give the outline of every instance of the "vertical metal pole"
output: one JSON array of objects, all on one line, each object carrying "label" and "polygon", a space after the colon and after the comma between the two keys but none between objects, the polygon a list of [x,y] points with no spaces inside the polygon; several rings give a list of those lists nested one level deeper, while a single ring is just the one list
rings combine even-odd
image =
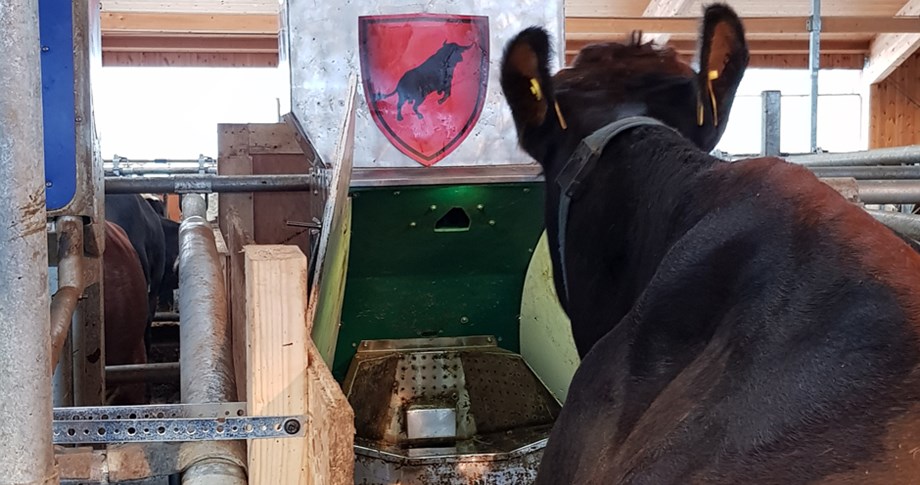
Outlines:
[{"label": "vertical metal pole", "polygon": [[51,358],[48,269],[48,252],[44,182],[44,166],[39,37],[37,0],[2,0],[0,4],[0,120],[0,214],[4,215],[0,229],[0,352],[0,389],[3,395],[0,407],[0,484],[32,485],[58,483],[53,464]]},{"label": "vertical metal pole", "polygon": [[762,91],[762,106],[763,110],[762,127],[762,139],[761,156],[779,156],[780,152],[781,138],[781,91]]},{"label": "vertical metal pole", "polygon": [[[71,329],[74,382],[74,406],[98,406],[104,404],[105,394],[104,367],[105,355],[103,346],[104,338],[103,311],[103,284],[101,281],[88,286],[84,291],[84,299],[79,303]],[[99,264],[101,257],[87,262],[91,264]],[[100,267],[97,274],[101,274]]]},{"label": "vertical metal pole", "polygon": [[[179,231],[179,267],[180,367],[181,395],[183,403],[204,403],[232,401],[237,395],[226,293],[213,231],[206,220],[207,206],[206,200],[201,194],[188,194],[181,199],[183,219]],[[192,442],[183,444],[180,452],[184,470],[181,482],[185,485],[247,485],[245,443],[236,441]]]},{"label": "vertical metal pole", "polygon": [[818,81],[820,66],[820,42],[821,20],[821,0],[812,0],[812,12],[809,21],[810,42],[809,57],[809,67],[811,78],[810,107],[810,151],[814,153],[818,150],[817,139],[818,92]]}]

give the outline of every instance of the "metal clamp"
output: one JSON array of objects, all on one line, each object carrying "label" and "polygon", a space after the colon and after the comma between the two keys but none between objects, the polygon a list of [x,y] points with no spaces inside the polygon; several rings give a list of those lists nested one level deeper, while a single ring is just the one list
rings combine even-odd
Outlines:
[{"label": "metal clamp", "polygon": [[245,403],[227,403],[102,407],[54,408],[53,444],[117,443],[128,442],[173,442],[254,439],[263,438],[286,438],[303,436],[307,416],[245,416]]}]

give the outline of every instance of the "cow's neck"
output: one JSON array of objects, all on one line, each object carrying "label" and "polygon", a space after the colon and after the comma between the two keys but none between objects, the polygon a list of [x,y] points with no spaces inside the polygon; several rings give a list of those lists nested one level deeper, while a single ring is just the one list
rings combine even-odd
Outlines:
[{"label": "cow's neck", "polygon": [[[569,301],[560,296],[573,321],[573,333],[581,355],[629,311],[657,268],[668,248],[692,223],[692,185],[700,169],[711,164],[713,159],[671,129],[662,127],[638,127],[623,133],[611,140],[589,178],[590,188],[571,206],[566,239],[566,271],[569,281]],[[547,205],[548,226],[554,247],[558,243],[559,229],[558,213],[560,192],[554,189]],[[561,272],[560,253],[554,248],[554,271]],[[557,273],[557,290],[566,291]]]}]

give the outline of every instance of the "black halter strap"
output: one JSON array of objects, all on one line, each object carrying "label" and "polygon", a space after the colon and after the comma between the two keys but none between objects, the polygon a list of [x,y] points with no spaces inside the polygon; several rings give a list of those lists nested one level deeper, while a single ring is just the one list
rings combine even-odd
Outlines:
[{"label": "black halter strap", "polygon": [[567,223],[571,202],[579,197],[585,185],[585,179],[594,168],[602,152],[608,143],[618,135],[630,129],[642,126],[667,126],[658,120],[644,116],[630,116],[607,124],[582,140],[557,177],[557,182],[560,188],[559,212],[558,217],[558,250],[563,283],[565,301],[569,302],[569,287],[567,278],[565,250]]}]

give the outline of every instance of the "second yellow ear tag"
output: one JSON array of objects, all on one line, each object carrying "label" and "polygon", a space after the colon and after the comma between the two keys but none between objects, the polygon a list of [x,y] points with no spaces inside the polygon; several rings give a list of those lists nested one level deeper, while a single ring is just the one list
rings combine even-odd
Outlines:
[{"label": "second yellow ear tag", "polygon": [[710,70],[708,73],[708,90],[710,95],[713,113],[713,123],[716,127],[718,124],[718,111],[717,102],[714,93],[713,89],[712,82],[719,77],[719,72],[716,70]]},{"label": "second yellow ear tag", "polygon": [[539,83],[536,78],[531,78],[530,81],[531,85],[530,90],[531,92],[538,101],[543,99],[542,91]]}]

